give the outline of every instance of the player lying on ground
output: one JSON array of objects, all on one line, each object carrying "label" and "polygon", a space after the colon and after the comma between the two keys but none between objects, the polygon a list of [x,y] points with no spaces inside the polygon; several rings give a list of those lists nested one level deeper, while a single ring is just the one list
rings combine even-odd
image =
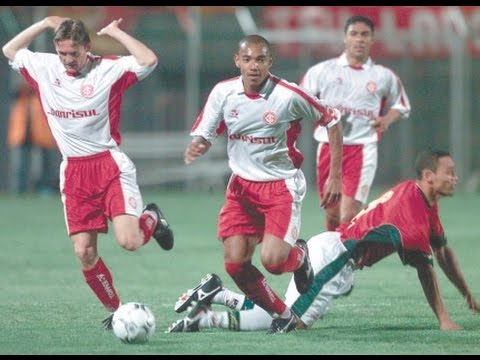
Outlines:
[{"label": "player lying on ground", "polygon": [[[311,238],[307,243],[315,275],[314,282],[307,293],[298,294],[292,278],[287,290],[285,302],[298,317],[297,328],[307,328],[327,313],[332,299],[349,293],[352,287],[354,270],[373,265],[396,251],[402,263],[416,268],[420,282],[427,300],[437,318],[441,330],[460,330],[460,326],[453,321],[446,309],[440,291],[440,287],[433,266],[432,251],[445,275],[459,291],[474,314],[478,312],[479,306],[465,281],[453,250],[448,244],[438,213],[438,199],[453,195],[458,178],[456,174],[454,161],[448,152],[440,151],[423,152],[417,159],[415,167],[417,180],[407,180],[397,185],[373,201],[348,223],[339,227],[338,231],[321,233]],[[210,275],[196,287],[180,297],[175,306],[177,312],[185,311],[192,303],[193,307],[186,317],[172,324],[166,332],[178,332],[197,331],[201,328],[216,327],[238,330],[258,330],[267,328],[272,320],[267,313],[244,297],[224,288],[218,276]],[[224,304],[237,311],[231,312],[216,312],[209,310],[212,304]]]}]

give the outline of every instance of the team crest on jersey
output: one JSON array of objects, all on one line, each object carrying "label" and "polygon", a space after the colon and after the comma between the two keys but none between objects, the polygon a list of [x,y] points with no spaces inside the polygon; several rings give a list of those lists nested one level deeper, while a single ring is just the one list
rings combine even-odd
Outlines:
[{"label": "team crest on jersey", "polygon": [[298,233],[298,228],[295,226],[294,226],[291,231],[291,234],[294,239],[298,238],[299,232]]},{"label": "team crest on jersey", "polygon": [[371,93],[373,93],[377,90],[377,86],[375,82],[371,81],[369,81],[366,86],[367,91]]},{"label": "team crest on jersey", "polygon": [[272,112],[266,112],[263,116],[263,121],[267,124],[272,125],[276,123],[277,121],[277,116]]},{"label": "team crest on jersey", "polygon": [[130,206],[135,209],[136,209],[138,205],[137,206],[137,202],[136,199],[133,197],[129,197],[128,201]]},{"label": "team crest on jersey", "polygon": [[239,114],[239,111],[236,109],[232,109],[229,114],[229,117],[234,118],[238,118]]},{"label": "team crest on jersey", "polygon": [[94,92],[94,90],[93,85],[88,84],[86,85],[82,85],[80,92],[83,97],[88,98],[92,96]]}]

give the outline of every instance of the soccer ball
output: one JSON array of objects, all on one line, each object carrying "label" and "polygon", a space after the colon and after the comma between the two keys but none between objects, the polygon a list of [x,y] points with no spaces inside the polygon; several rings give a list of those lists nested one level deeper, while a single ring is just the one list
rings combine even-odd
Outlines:
[{"label": "soccer ball", "polygon": [[115,312],[112,319],[112,325],[114,334],[124,343],[140,344],[145,343],[152,337],[155,332],[156,324],[154,315],[147,305],[137,302],[130,302],[121,305]]}]

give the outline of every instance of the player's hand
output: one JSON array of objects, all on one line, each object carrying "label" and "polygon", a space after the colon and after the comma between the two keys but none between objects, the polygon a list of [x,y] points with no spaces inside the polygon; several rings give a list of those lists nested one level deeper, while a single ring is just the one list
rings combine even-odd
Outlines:
[{"label": "player's hand", "polygon": [[184,154],[184,162],[188,165],[207,152],[211,145],[210,142],[209,142],[202,138],[195,138],[187,147]]},{"label": "player's hand", "polygon": [[341,198],[341,190],[342,186],[341,182],[341,178],[333,178],[329,177],[326,182],[321,203],[321,207],[325,209],[327,208],[336,206],[340,202]]},{"label": "player's hand", "polygon": [[54,30],[56,30],[60,25],[60,24],[66,20],[67,20],[71,19],[67,17],[53,16],[49,16],[44,19],[46,25],[50,28]]},{"label": "player's hand", "polygon": [[370,125],[378,132],[382,133],[389,129],[390,122],[387,117],[383,116],[380,116],[375,119],[370,121]]},{"label": "player's hand", "polygon": [[106,35],[111,35],[111,31],[113,30],[114,31],[119,29],[119,26],[123,20],[123,18],[119,18],[119,19],[113,21],[108,25],[103,28],[97,32],[98,37],[99,36]]}]

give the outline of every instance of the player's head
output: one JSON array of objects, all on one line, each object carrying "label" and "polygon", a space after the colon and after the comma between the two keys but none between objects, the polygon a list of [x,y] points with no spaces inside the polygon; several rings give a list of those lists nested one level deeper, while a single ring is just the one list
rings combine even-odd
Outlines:
[{"label": "player's head", "polygon": [[374,43],[374,23],[370,18],[360,15],[356,15],[347,19],[344,28],[344,36],[345,50],[347,54],[347,58],[351,58],[363,63],[368,59],[371,47]]},{"label": "player's head", "polygon": [[[449,196],[453,195],[458,179],[453,158],[448,151],[438,150],[428,150],[420,153],[416,159],[415,166],[416,177],[419,182],[430,189],[430,191],[434,193],[436,197],[441,196]],[[425,192],[425,188],[422,185],[422,188]]]},{"label": "player's head", "polygon": [[87,61],[87,53],[90,49],[91,39],[90,41],[89,33],[85,25],[82,21],[73,19],[67,19],[61,23],[55,31],[53,39],[56,51],[59,56],[62,63],[65,67],[68,73],[74,74],[79,72],[85,65]]},{"label": "player's head", "polygon": [[273,63],[273,60],[271,44],[263,37],[259,35],[248,35],[240,40],[237,53],[235,53],[234,58],[235,65],[240,69],[244,86],[246,92],[258,92],[261,88],[265,80],[269,75],[269,71]]}]

